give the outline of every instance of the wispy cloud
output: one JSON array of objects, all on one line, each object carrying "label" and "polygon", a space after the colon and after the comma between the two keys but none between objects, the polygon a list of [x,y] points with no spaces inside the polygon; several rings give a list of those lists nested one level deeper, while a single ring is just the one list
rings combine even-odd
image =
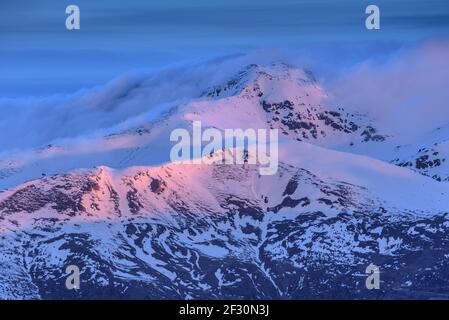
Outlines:
[{"label": "wispy cloud", "polygon": [[427,42],[412,48],[405,48],[399,51],[386,61],[380,62],[365,61],[343,72],[339,78],[330,85],[335,104],[363,111],[375,117],[381,126],[394,130],[396,135],[410,138],[449,123],[449,91],[447,87],[449,80],[449,39],[441,39]]},{"label": "wispy cloud", "polygon": [[[151,73],[141,74],[127,74],[113,80],[104,85],[79,91],[73,94],[59,95],[37,98],[0,99],[0,152],[14,152],[26,149],[37,148],[53,143],[80,141],[84,139],[93,139],[127,130],[150,122],[163,112],[195,97],[199,97],[205,88],[223,81],[240,70],[242,66],[254,60],[249,56],[233,56],[207,61],[171,66]],[[258,59],[264,59],[264,55],[258,54]]]}]

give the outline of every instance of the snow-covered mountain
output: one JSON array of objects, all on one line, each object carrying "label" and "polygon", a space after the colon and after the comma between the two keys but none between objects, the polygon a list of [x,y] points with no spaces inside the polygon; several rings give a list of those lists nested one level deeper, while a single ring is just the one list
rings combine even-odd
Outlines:
[{"label": "snow-covered mountain", "polygon": [[[122,131],[117,131],[102,137],[95,136],[86,142],[70,141],[63,144],[50,143],[36,150],[31,150],[24,154],[0,156],[0,188],[7,188],[15,186],[25,181],[78,168],[89,168],[102,165],[118,168],[139,165],[158,165],[169,162],[170,134],[174,128],[190,128],[193,120],[200,120],[203,125],[222,129],[243,128],[278,128],[284,140],[307,141],[314,144],[337,149],[347,147],[357,151],[357,146],[371,148],[389,137],[384,133],[379,133],[369,118],[363,115],[346,112],[343,107],[328,107],[326,91],[317,83],[309,72],[294,68],[283,63],[277,63],[269,66],[249,65],[234,77],[221,85],[206,89],[199,97],[177,105],[169,104],[158,110],[159,116],[147,124]],[[121,96],[132,97],[137,85],[123,92]]]},{"label": "snow-covered mountain", "polygon": [[[446,152],[444,128],[430,134],[418,142],[404,146],[397,145],[393,131],[380,130],[376,121],[365,114],[347,111],[341,106],[333,106],[324,89],[310,73],[282,63],[270,65],[250,65],[224,83],[204,89],[202,95],[181,104],[168,106],[157,119],[145,125],[95,138],[92,144],[53,144],[17,157],[4,158],[1,163],[0,182],[3,190],[0,194],[0,296],[4,298],[164,298],[187,299],[250,298],[278,299],[329,298],[433,298],[449,296],[449,221],[448,212],[449,186],[446,182],[449,172],[445,165]],[[204,126],[221,129],[240,128],[278,128],[280,133],[279,168],[274,176],[260,176],[257,165],[197,164],[169,163],[170,133],[174,128],[190,128],[194,120],[200,120]],[[365,268],[372,263],[380,267],[381,273],[381,290],[367,290]],[[81,269],[81,289],[67,291],[65,267],[76,264]]]}]

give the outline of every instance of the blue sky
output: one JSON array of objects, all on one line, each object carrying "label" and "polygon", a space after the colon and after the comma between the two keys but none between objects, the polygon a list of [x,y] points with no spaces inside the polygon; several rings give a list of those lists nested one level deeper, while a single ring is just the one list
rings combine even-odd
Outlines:
[{"label": "blue sky", "polygon": [[[66,93],[103,83],[123,73],[148,70],[187,61],[199,61],[227,55],[265,49],[287,51],[317,57],[326,64],[351,63],[371,57],[381,57],[404,46],[413,45],[423,39],[449,36],[449,2],[445,0],[412,1],[384,0],[380,1],[336,0],[281,0],[277,1],[257,0],[179,0],[149,1],[131,0],[123,1],[113,0],[107,1],[75,0],[71,1],[51,0],[3,0],[0,5],[0,97],[39,96],[58,93]],[[377,4],[381,10],[381,31],[367,31],[364,26],[365,8],[368,4]],[[69,31],[65,29],[65,7],[70,4],[79,5],[81,12],[81,30]]]}]

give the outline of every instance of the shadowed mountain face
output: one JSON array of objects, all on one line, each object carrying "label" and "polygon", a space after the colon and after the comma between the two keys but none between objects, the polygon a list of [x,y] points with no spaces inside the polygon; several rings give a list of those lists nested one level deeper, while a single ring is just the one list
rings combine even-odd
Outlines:
[{"label": "shadowed mountain face", "polygon": [[[5,298],[52,298],[235,299],[338,299],[445,298],[449,297],[449,218],[447,209],[449,186],[429,173],[429,168],[437,171],[439,177],[448,176],[442,162],[429,164],[430,158],[408,164],[416,149],[421,158],[432,150],[412,145],[397,147],[391,134],[377,129],[376,123],[365,115],[347,111],[341,106],[329,106],[326,93],[309,73],[282,64],[267,66],[250,65],[222,85],[206,89],[202,95],[186,103],[172,108],[159,119],[147,125],[104,137],[105,141],[139,138],[139,146],[124,147],[119,152],[105,149],[91,156],[85,154],[81,163],[96,168],[71,170],[59,164],[61,159],[78,159],[79,155],[67,153],[68,146],[51,146],[45,150],[50,156],[2,169],[3,181],[17,181],[17,185],[0,192],[0,297]],[[193,120],[201,120],[204,126],[219,128],[278,128],[280,133],[279,166],[276,175],[260,176],[257,165],[193,164],[170,163],[144,166],[145,161],[151,164],[151,153],[170,151],[161,146],[173,128],[190,126]],[[365,269],[371,264],[380,266],[380,290],[367,290]],[[80,268],[80,289],[68,290],[65,285],[69,264]],[[53,167],[60,172],[29,181],[25,180]],[[437,145],[434,157],[445,158],[444,148]],[[444,134],[434,138],[444,146]],[[364,150],[373,149],[367,157]]]}]

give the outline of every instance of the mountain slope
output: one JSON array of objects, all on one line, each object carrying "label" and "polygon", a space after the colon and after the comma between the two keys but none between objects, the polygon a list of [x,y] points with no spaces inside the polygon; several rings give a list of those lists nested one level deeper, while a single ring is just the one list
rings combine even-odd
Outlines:
[{"label": "mountain slope", "polygon": [[[104,167],[92,171],[79,171],[33,181],[2,194],[0,202],[2,234],[8,247],[1,254],[2,265],[10,265],[9,278],[22,280],[2,284],[6,298],[30,294],[44,298],[66,297],[187,298],[261,298],[390,297],[407,295],[439,295],[434,286],[431,294],[426,291],[447,266],[445,255],[447,213],[439,210],[438,205],[448,197],[437,193],[425,194],[441,184],[399,167],[386,164],[379,170],[375,160],[314,147],[308,151],[309,157],[332,158],[335,168],[341,168],[332,176],[332,169],[325,173],[322,164],[301,159],[304,169],[291,164],[282,164],[276,176],[259,176],[257,168],[232,165],[185,165],[173,164],[154,168],[136,167],[120,172]],[[410,189],[422,194],[420,200],[415,194],[397,193],[409,206],[426,208],[425,203],[431,198],[436,205],[426,211],[419,208],[415,211],[399,208],[395,198],[381,199],[383,181],[405,179],[409,181]],[[385,276],[381,292],[373,293],[364,288],[363,271],[369,263],[383,264]],[[75,292],[64,289],[65,267],[72,263],[81,268],[82,288]],[[348,180],[365,181],[363,186],[339,180],[346,171],[359,173]],[[429,259],[425,258],[429,253],[425,248],[439,253]],[[447,289],[447,282],[440,282],[437,288]],[[373,174],[380,177],[374,182],[371,178]]]}]

